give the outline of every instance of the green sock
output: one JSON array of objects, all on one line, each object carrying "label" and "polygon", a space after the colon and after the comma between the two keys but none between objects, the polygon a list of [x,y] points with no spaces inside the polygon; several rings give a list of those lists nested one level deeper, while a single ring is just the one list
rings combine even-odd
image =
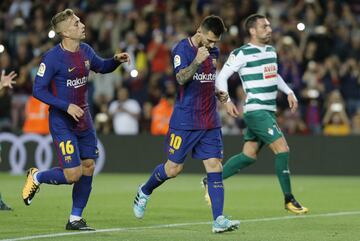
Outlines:
[{"label": "green sock", "polygon": [[291,194],[290,171],[289,173],[288,163],[289,157],[289,152],[282,152],[284,153],[280,153],[276,154],[275,161],[275,165],[276,173],[278,177],[282,191],[283,191],[284,195]]},{"label": "green sock", "polygon": [[223,168],[223,172],[222,174],[223,180],[235,174],[240,170],[252,164],[257,160],[252,158],[251,158],[242,153],[236,155],[231,157],[225,164]]}]

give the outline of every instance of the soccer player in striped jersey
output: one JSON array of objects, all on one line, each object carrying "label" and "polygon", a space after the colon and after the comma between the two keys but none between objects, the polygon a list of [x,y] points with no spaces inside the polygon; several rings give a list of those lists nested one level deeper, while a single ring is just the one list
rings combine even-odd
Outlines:
[{"label": "soccer player in striped jersey", "polygon": [[[245,22],[245,28],[250,37],[250,42],[235,50],[231,53],[227,61],[220,72],[216,80],[216,85],[219,90],[228,93],[227,79],[234,73],[238,73],[241,79],[244,90],[246,94],[246,101],[244,107],[244,120],[247,125],[247,129],[244,135],[244,145],[241,153],[230,158],[224,166],[223,173],[223,180],[235,174],[240,170],[252,164],[256,161],[258,152],[260,151],[263,145],[268,145],[275,155],[275,168],[285,200],[285,209],[296,214],[303,214],[308,212],[307,208],[302,206],[294,197],[291,190],[290,175],[288,164],[289,158],[289,148],[283,134],[277,124],[275,115],[276,107],[276,98],[278,89],[287,94],[288,103],[292,111],[296,111],[298,106],[296,97],[292,91],[277,72],[278,68],[277,63],[277,55],[273,46],[267,44],[270,42],[272,30],[268,19],[264,16],[255,14],[248,17]],[[235,106],[228,97],[225,107],[227,111],[231,116],[236,117],[238,112]]]},{"label": "soccer player in striped jersey", "polygon": [[49,120],[50,130],[58,157],[60,166],[44,171],[39,171],[35,167],[29,170],[22,194],[23,199],[26,205],[30,205],[41,183],[54,185],[67,184],[73,184],[72,198],[73,202],[71,214],[65,228],[69,230],[89,231],[94,229],[88,226],[82,215],[90,195],[95,164],[95,160],[98,156],[97,140],[87,100],[88,96],[87,82],[90,70],[102,73],[108,73],[113,71],[122,63],[130,61],[128,53],[119,53],[108,59],[101,59],[89,45],[81,42],[85,37],[85,26],[71,9],[67,9],[53,16],[51,23],[54,31],[62,37],[61,42],[44,54],[34,82],[33,93],[34,97],[49,105]]},{"label": "soccer player in striped jersey", "polygon": [[137,218],[143,218],[147,202],[154,189],[158,187],[168,179],[176,177],[181,171],[187,154],[191,151],[194,158],[202,160],[207,173],[210,197],[212,201],[212,211],[214,220],[212,230],[215,233],[230,231],[237,229],[240,223],[238,220],[229,220],[223,214],[224,192],[222,180],[222,166],[221,162],[223,148],[220,121],[216,108],[215,86],[216,66],[216,61],[219,56],[219,50],[215,45],[220,39],[222,34],[225,30],[224,24],[221,18],[212,15],[205,18],[194,35],[179,42],[173,51],[173,63],[177,81],[180,86],[177,95],[176,101],[170,122],[169,130],[166,141],[166,148],[168,156],[168,161],[157,166],[150,177],[147,182],[140,186],[134,201],[133,211]]}]

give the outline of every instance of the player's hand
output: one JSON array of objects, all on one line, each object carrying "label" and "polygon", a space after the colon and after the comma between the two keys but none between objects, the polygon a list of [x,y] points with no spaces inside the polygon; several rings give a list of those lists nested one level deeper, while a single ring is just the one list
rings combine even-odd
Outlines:
[{"label": "player's hand", "polygon": [[239,112],[237,108],[233,103],[234,102],[231,101],[227,102],[223,105],[225,105],[225,108],[228,114],[233,117],[235,118],[238,117],[239,113]]},{"label": "player's hand", "polygon": [[207,48],[203,46],[199,48],[198,47],[197,53],[195,59],[198,64],[200,64],[206,60],[210,54]]},{"label": "player's hand", "polygon": [[125,53],[119,53],[114,55],[114,59],[119,62],[121,63],[128,62],[129,65],[131,61],[130,59],[130,55],[128,53],[124,52]]},{"label": "player's hand", "polygon": [[219,92],[215,92],[217,93],[215,94],[218,100],[223,104],[227,102],[229,98],[229,96],[227,92],[223,91],[217,91]]},{"label": "player's hand", "polygon": [[294,93],[290,93],[287,98],[288,100],[289,106],[291,110],[292,114],[293,113],[297,110],[298,106],[298,102],[296,97]]},{"label": "player's hand", "polygon": [[78,123],[79,119],[80,118],[84,115],[84,111],[78,106],[74,104],[70,104],[68,108],[67,113],[71,115]]},{"label": "player's hand", "polygon": [[12,85],[16,83],[16,81],[14,81],[14,78],[18,75],[13,71],[11,72],[7,75],[5,75],[5,70],[2,70],[1,74],[0,85],[0,90],[2,87],[6,87],[13,88]]}]

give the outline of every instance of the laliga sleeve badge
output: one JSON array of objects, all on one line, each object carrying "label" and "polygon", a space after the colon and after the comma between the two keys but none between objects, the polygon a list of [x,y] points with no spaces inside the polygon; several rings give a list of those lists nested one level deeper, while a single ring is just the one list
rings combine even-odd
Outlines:
[{"label": "laliga sleeve badge", "polygon": [[46,65],[43,63],[41,63],[38,70],[37,75],[41,77],[43,77],[45,73],[46,69]]},{"label": "laliga sleeve badge", "polygon": [[181,65],[181,59],[179,55],[175,55],[174,58],[174,68],[175,68]]}]

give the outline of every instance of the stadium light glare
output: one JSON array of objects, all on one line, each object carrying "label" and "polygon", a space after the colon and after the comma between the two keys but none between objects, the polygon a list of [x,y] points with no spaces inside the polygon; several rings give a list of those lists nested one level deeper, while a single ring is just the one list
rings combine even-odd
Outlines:
[{"label": "stadium light glare", "polygon": [[5,48],[4,45],[0,44],[0,53],[4,52]]},{"label": "stadium light glare", "polygon": [[132,69],[134,70],[131,70],[130,75],[131,77],[136,78],[138,75],[138,71],[136,69]]},{"label": "stadium light glare", "polygon": [[305,24],[300,22],[300,23],[297,24],[297,29],[300,31],[304,31],[305,29]]},{"label": "stadium light glare", "polygon": [[229,32],[231,36],[237,36],[239,31],[237,26],[233,25],[229,28]]},{"label": "stadium light glare", "polygon": [[55,37],[55,32],[56,31],[50,30],[48,34],[48,37],[51,39]]}]

